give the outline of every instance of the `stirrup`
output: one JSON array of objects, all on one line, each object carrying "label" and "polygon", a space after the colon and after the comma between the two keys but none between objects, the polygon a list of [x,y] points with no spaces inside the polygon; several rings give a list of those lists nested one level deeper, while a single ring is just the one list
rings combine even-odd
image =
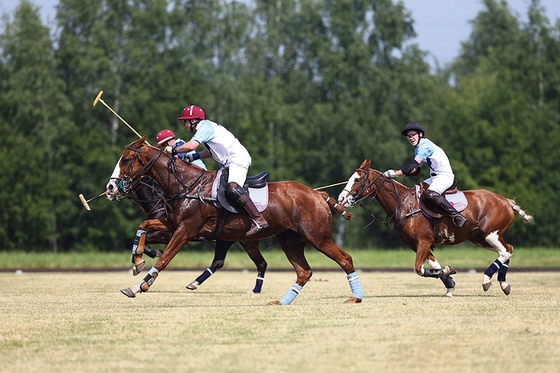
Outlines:
[{"label": "stirrup", "polygon": [[452,217],[453,223],[459,228],[463,227],[467,220],[462,214],[459,213],[453,216]]},{"label": "stirrup", "polygon": [[263,229],[268,227],[270,225],[267,223],[263,224],[262,226],[257,223],[257,222],[253,220],[252,223],[251,227],[248,232],[247,230],[246,236],[251,236],[257,233]]}]

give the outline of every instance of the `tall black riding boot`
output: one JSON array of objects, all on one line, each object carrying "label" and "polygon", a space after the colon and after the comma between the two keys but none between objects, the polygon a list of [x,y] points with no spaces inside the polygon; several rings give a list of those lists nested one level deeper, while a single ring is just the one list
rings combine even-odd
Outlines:
[{"label": "tall black riding boot", "polygon": [[444,209],[452,218],[453,222],[456,226],[460,228],[466,223],[467,219],[454,208],[445,197],[434,191],[429,189],[424,192],[426,197],[434,203]]}]

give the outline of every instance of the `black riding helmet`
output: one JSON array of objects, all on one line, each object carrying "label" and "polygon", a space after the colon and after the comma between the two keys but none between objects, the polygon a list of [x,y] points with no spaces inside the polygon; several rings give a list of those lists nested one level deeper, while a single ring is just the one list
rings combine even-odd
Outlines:
[{"label": "black riding helmet", "polygon": [[424,137],[424,132],[423,128],[419,123],[415,122],[410,122],[412,123],[408,123],[404,129],[404,130],[401,131],[402,135],[407,136],[408,131],[409,131],[413,130],[418,132],[421,133],[421,137]]}]

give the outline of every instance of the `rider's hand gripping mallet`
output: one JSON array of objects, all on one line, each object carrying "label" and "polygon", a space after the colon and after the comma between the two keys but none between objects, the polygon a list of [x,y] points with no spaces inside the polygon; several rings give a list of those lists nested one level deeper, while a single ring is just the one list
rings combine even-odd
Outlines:
[{"label": "rider's hand gripping mallet", "polygon": [[[102,89],[98,94],[93,103],[93,106],[96,106],[99,101],[119,119],[126,125],[140,138],[142,138],[142,136],[129,124],[116,112],[107,104],[104,101],[101,97],[103,93]],[[146,141],[145,141],[147,145],[151,145]]]},{"label": "rider's hand gripping mallet", "polygon": [[107,194],[107,192],[104,192],[94,197],[87,200],[84,198],[83,194],[79,194],[79,197],[82,203],[86,210],[91,211],[91,209],[88,203],[89,202],[95,199]]}]

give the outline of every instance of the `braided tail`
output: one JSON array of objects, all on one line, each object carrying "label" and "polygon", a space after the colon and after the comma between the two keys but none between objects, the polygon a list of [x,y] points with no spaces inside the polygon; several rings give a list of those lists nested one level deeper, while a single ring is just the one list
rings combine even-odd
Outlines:
[{"label": "braided tail", "polygon": [[349,212],[345,211],[344,207],[338,204],[336,200],[328,195],[328,193],[319,191],[321,192],[318,192],[321,196],[337,213],[342,215],[346,220],[351,220],[353,216],[353,214]]},{"label": "braided tail", "polygon": [[523,220],[525,223],[531,222],[534,220],[533,216],[529,215],[517,205],[513,199],[509,199],[508,197],[508,201],[513,210],[517,212]]}]

